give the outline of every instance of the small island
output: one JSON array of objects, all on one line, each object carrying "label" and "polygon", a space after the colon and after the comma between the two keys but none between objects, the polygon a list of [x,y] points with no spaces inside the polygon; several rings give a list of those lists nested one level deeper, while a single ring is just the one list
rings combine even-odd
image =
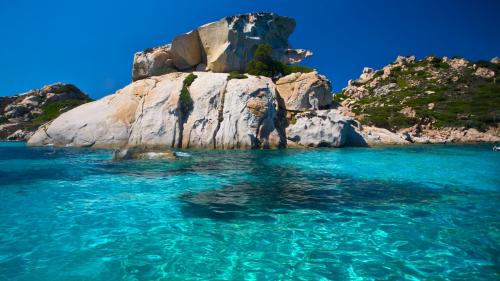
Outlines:
[{"label": "small island", "polygon": [[[4,1],[0,6],[0,23],[7,27],[2,38],[5,83],[0,83],[0,88],[17,94],[0,98],[0,281],[27,281],[306,280],[362,281],[385,280],[500,280],[500,125],[500,59],[496,57],[500,40],[499,4],[489,1],[423,1],[373,2],[312,1],[297,3],[281,1],[142,1],[138,3],[99,1]],[[275,7],[277,12],[250,12]]]},{"label": "small island", "polygon": [[[299,65],[302,60],[313,55],[312,51],[291,48],[287,39],[296,27],[293,19],[272,13],[256,13],[227,17],[175,37],[170,44],[145,50],[134,55],[131,84],[113,94],[92,102],[83,94],[70,99],[72,105],[84,104],[75,108],[55,105],[42,101],[43,110],[32,106],[36,93],[48,92],[59,99],[66,100],[65,92],[54,86],[50,86],[24,94],[12,99],[4,98],[2,120],[7,123],[0,127],[3,137],[9,139],[28,139],[28,145],[35,146],[45,145],[105,148],[147,147],[165,148],[242,149],[300,147],[335,147],[422,143],[455,143],[500,142],[498,111],[500,104],[498,80],[500,69],[499,60],[471,62],[462,58],[442,58],[431,56],[418,60],[414,57],[398,57],[396,61],[379,70],[365,68],[359,79],[350,81],[348,86],[339,93],[333,93],[330,80],[311,68]],[[26,113],[34,118],[32,122],[17,122],[19,116]],[[33,134],[36,125],[41,125]]]}]

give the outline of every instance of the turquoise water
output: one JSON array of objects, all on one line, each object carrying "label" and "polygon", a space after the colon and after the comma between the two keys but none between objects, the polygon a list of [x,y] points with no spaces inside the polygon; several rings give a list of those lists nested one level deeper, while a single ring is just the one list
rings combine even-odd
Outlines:
[{"label": "turquoise water", "polygon": [[110,151],[42,148],[28,148],[22,143],[0,143],[0,280],[345,280],[500,280],[500,152],[491,152],[491,146],[413,146],[409,147],[257,151],[189,151],[190,156],[176,161],[134,161],[112,162]]}]

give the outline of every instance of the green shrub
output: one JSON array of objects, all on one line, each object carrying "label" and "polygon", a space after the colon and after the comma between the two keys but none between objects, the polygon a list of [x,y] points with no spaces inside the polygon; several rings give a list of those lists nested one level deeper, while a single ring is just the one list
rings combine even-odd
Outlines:
[{"label": "green shrub", "polygon": [[334,94],[333,99],[333,101],[340,103],[341,102],[348,98],[348,96],[341,92]]},{"label": "green shrub", "polygon": [[56,118],[61,114],[63,110],[66,111],[76,107],[87,102],[87,100],[73,99],[69,99],[63,101],[51,103],[42,107],[42,113],[33,119],[33,124],[38,126],[50,121]]},{"label": "green shrub", "polygon": [[238,71],[234,71],[230,72],[227,78],[227,80],[238,79],[245,79],[249,77],[244,74],[243,74]]},{"label": "green shrub", "polygon": [[5,116],[0,116],[0,124],[6,123],[8,120]]},{"label": "green shrub", "polygon": [[253,59],[248,62],[247,69],[247,73],[259,76],[274,77],[280,74],[283,74],[283,66],[280,62],[276,61],[272,58],[272,49],[271,45],[267,44],[261,44],[257,46],[257,47],[254,53]]},{"label": "green shrub", "polygon": [[282,75],[287,75],[296,72],[306,73],[314,71],[309,67],[297,65],[286,65],[272,58],[272,46],[268,44],[259,44],[255,50],[253,58],[248,62],[246,72],[252,75],[260,76],[264,76],[273,78]]},{"label": "green shrub", "polygon": [[402,78],[398,77],[396,81],[396,82],[400,88],[405,88],[409,85],[408,84],[407,80],[406,80]]},{"label": "green shrub", "polygon": [[180,106],[181,112],[186,113],[192,110],[193,105],[193,101],[191,97],[188,89],[197,77],[197,76],[192,73],[191,73],[184,79],[183,84],[183,86],[181,90],[179,101],[180,101]]},{"label": "green shrub", "polygon": [[289,75],[289,74],[298,72],[301,73],[309,73],[314,71],[314,69],[306,66],[296,65],[283,65],[283,74],[285,75]]},{"label": "green shrub", "polygon": [[59,94],[60,93],[66,93],[75,92],[79,92],[79,91],[74,85],[68,84],[61,84],[63,85],[58,85],[54,90],[53,88],[53,93]]},{"label": "green shrub", "polygon": [[192,73],[191,73],[184,79],[183,84],[186,87],[192,86],[191,85],[198,76]]}]

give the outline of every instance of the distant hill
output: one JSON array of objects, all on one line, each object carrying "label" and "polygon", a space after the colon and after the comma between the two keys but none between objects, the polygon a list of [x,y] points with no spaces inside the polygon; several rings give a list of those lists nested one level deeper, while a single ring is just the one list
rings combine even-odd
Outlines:
[{"label": "distant hill", "polygon": [[412,128],[413,133],[427,129],[460,128],[473,128],[479,131],[485,131],[497,127],[500,120],[500,87],[498,83],[500,70],[500,59],[495,58],[490,61],[478,61],[474,62],[461,58],[453,58],[429,56],[419,61],[413,57],[398,57],[396,61],[380,70],[365,68],[359,79],[353,81],[334,98],[350,111],[351,115],[365,125],[388,129],[394,132],[407,128]]},{"label": "distant hill", "polygon": [[85,94],[74,85],[61,83],[57,83],[13,96],[4,97],[0,97],[0,139],[15,140],[27,140],[39,126],[56,118],[62,113],[82,104],[91,101],[90,97]]}]

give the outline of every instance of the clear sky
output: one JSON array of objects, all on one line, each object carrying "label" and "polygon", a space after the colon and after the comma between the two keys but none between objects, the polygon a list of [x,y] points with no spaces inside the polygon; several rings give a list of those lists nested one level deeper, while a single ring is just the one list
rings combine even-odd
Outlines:
[{"label": "clear sky", "polygon": [[150,47],[169,43],[174,36],[225,16],[251,12],[268,11],[295,18],[298,26],[289,40],[294,48],[306,48],[314,51],[315,56],[306,60],[302,64],[316,68],[333,82],[336,91],[344,87],[348,80],[359,76],[364,66],[379,68],[393,61],[397,55],[414,55],[421,57],[430,54],[442,56],[461,56],[475,60],[500,56],[500,0],[470,0],[456,1],[422,0],[347,1],[289,0],[227,0],[223,1],[195,0],[168,0],[114,1],[96,0],[74,1],[28,0],[22,1],[0,0],[0,95],[11,95],[59,81],[74,84],[95,99],[108,94],[130,83],[132,62],[134,52]]}]

